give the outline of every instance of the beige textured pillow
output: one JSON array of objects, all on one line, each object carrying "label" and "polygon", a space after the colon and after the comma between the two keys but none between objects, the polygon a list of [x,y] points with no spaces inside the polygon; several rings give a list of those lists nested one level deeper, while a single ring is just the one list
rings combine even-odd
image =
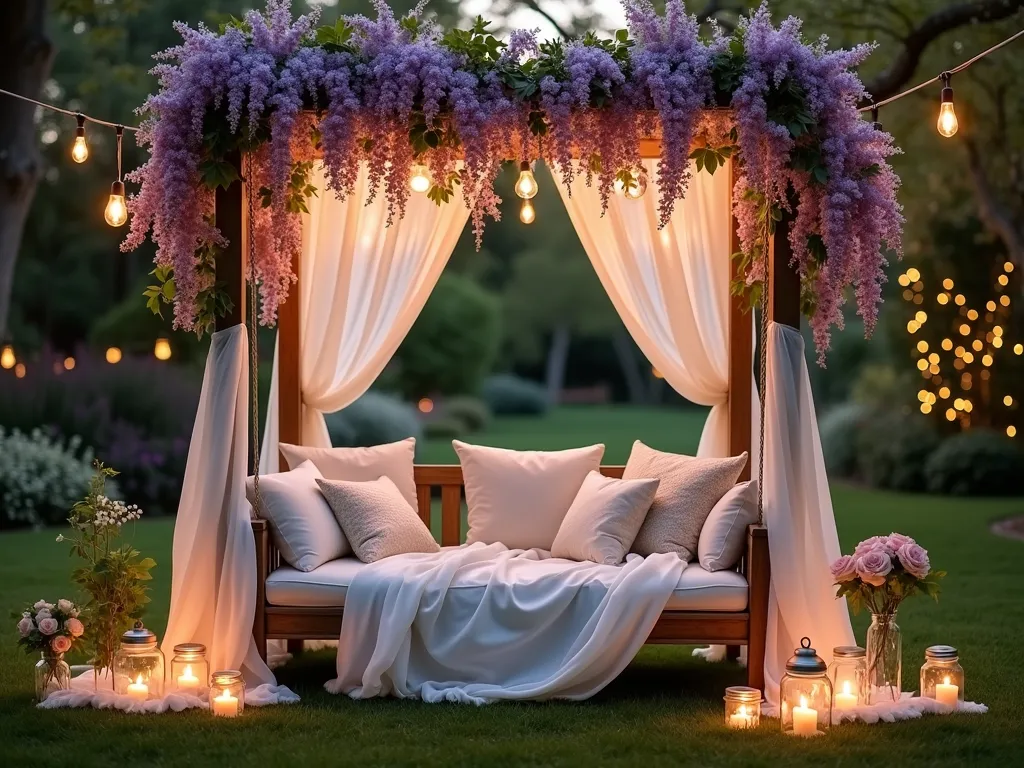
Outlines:
[{"label": "beige textured pillow", "polygon": [[363,481],[375,480],[382,476],[389,477],[412,508],[416,509],[417,503],[414,473],[415,437],[396,442],[369,447],[317,448],[280,443],[280,450],[291,468],[310,459],[320,471],[326,480]]},{"label": "beige textured pillow", "polygon": [[561,524],[588,473],[598,469],[604,452],[604,444],[559,451],[518,451],[467,444],[456,440],[453,444],[462,465],[468,510],[468,525],[467,542],[501,543],[511,549],[550,549]]},{"label": "beige textured pillow", "polygon": [[633,544],[632,551],[645,556],[653,553],[676,552],[688,562],[696,557],[701,529],[713,507],[735,483],[747,460],[747,454],[722,459],[700,458],[661,452],[635,441],[623,474],[623,479],[658,478],[660,482],[653,504]]},{"label": "beige textured pillow", "polygon": [[622,480],[605,477],[598,471],[590,471],[562,522],[551,548],[552,557],[614,565],[621,563],[629,550],[653,502],[659,483],[658,479]]},{"label": "beige textured pillow", "polygon": [[[312,462],[305,461],[289,472],[260,475],[260,494],[261,504],[257,514],[269,521],[273,539],[284,560],[300,571],[309,572],[326,562],[351,554],[352,550],[330,508],[317,486],[321,474]],[[246,484],[246,497],[255,509],[254,478],[248,477]]]},{"label": "beige textured pillow", "polygon": [[393,482],[386,475],[371,481],[347,481],[317,480],[320,489],[327,500],[359,560],[369,563],[395,555],[416,552],[433,553],[440,549],[430,532],[416,514]]},{"label": "beige textured pillow", "polygon": [[748,526],[757,522],[757,484],[753,481],[745,481],[737,484],[724,495],[711,511],[700,533],[698,549],[698,559],[701,567],[708,571],[726,570],[735,566],[742,555]]}]

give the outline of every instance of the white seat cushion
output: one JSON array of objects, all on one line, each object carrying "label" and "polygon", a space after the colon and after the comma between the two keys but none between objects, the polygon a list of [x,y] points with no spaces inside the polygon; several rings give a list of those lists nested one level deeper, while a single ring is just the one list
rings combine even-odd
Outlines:
[{"label": "white seat cushion", "polygon": [[[343,607],[348,587],[355,574],[368,565],[350,557],[331,561],[310,572],[302,572],[286,566],[273,571],[267,579],[266,590],[267,600],[271,605],[313,607]],[[744,576],[738,572],[727,570],[708,572],[693,563],[684,570],[674,591],[666,606],[666,610],[705,611],[718,611],[723,612],[742,611],[747,608],[748,586]],[[569,561],[550,560],[539,561],[538,565],[546,574],[561,563],[571,565]]]}]

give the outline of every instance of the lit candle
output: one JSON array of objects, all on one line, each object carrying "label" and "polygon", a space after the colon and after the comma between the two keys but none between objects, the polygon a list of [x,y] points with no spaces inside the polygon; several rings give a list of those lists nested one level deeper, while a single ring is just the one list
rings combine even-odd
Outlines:
[{"label": "lit candle", "polygon": [[817,734],[817,710],[810,708],[807,704],[806,697],[801,696],[800,705],[793,707],[793,731],[796,735],[803,736],[812,736]]},{"label": "lit candle", "polygon": [[729,721],[729,726],[734,729],[745,729],[753,727],[753,714],[747,710],[746,705],[740,705],[736,713],[731,715]]},{"label": "lit candle", "polygon": [[177,677],[177,685],[180,690],[197,690],[199,687],[199,680],[193,673],[190,665],[186,665],[182,674]]},{"label": "lit candle", "polygon": [[857,694],[851,692],[851,685],[849,681],[844,681],[842,692],[835,693],[835,707],[840,710],[847,710],[855,708],[858,703],[858,698]]},{"label": "lit candle", "polygon": [[127,687],[127,695],[133,699],[140,701],[146,701],[149,696],[149,690],[147,684],[143,683],[141,673],[134,683],[130,683]]},{"label": "lit candle", "polygon": [[217,716],[228,717],[234,717],[238,716],[238,701],[237,697],[231,695],[229,689],[224,689],[220,695],[213,699],[213,714]]},{"label": "lit candle", "polygon": [[959,686],[950,683],[950,677],[946,676],[943,683],[937,683],[935,687],[935,699],[941,703],[955,708],[958,706]]}]

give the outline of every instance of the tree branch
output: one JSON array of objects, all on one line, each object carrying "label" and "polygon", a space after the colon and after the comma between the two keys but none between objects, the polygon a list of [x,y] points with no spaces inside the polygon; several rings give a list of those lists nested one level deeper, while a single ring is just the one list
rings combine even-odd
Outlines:
[{"label": "tree branch", "polygon": [[971,182],[974,188],[979,218],[987,228],[1002,240],[1008,252],[1009,258],[1019,267],[1024,267],[1024,231],[1018,228],[1013,213],[1000,203],[996,192],[991,186],[983,164],[980,151],[973,137],[964,136],[963,143],[967,151]]},{"label": "tree branch", "polygon": [[945,7],[926,17],[902,38],[903,47],[887,69],[865,85],[873,101],[881,101],[897,93],[912,77],[927,46],[941,35],[966,24],[976,22],[991,22],[1011,17],[1024,7],[1024,0],[969,0]]},{"label": "tree branch", "polygon": [[563,39],[568,40],[574,37],[572,30],[565,28],[547,11],[542,8],[537,0],[521,0],[523,5],[541,16],[549,22]]}]

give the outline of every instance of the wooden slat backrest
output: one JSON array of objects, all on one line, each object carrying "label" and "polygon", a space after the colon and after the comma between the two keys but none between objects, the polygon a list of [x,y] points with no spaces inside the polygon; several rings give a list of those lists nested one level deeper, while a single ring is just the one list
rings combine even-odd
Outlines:
[{"label": "wooden slat backrest", "polygon": [[[434,489],[439,488],[441,500],[441,546],[459,545],[462,539],[461,519],[462,521],[463,477],[462,468],[458,465],[416,465],[414,469],[414,477],[417,489],[418,515],[429,529],[432,521],[432,511],[431,502]],[[601,473],[610,477],[621,478],[624,466],[601,466]]]}]

